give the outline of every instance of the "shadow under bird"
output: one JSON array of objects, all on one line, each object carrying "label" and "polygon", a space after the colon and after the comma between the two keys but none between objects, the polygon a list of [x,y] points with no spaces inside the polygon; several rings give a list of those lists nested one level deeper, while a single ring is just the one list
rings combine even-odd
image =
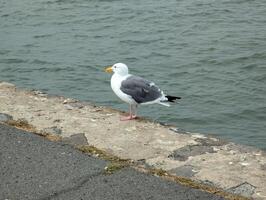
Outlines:
[{"label": "shadow under bird", "polygon": [[129,116],[121,118],[122,121],[136,119],[137,117],[137,106],[140,105],[153,104],[157,103],[166,106],[170,106],[170,102],[174,102],[178,99],[181,99],[181,97],[166,95],[164,93],[159,87],[155,85],[155,83],[147,80],[141,77],[129,74],[128,66],[122,63],[117,63],[112,66],[106,67],[105,71],[109,73],[113,73],[111,80],[111,87],[114,92],[120,99],[129,104]]}]

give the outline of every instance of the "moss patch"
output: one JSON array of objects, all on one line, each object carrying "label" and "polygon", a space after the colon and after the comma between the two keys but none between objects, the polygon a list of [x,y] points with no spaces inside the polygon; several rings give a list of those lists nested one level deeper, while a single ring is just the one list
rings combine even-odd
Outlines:
[{"label": "moss patch", "polygon": [[126,162],[111,162],[111,163],[107,165],[104,169],[105,169],[105,174],[113,174],[113,173],[122,169],[126,167],[130,166],[130,164]]},{"label": "moss patch", "polygon": [[77,149],[85,153],[88,153],[92,155],[100,158],[104,160],[110,161],[110,165],[109,163],[105,168],[105,173],[107,174],[111,174],[117,171],[129,166],[133,164],[132,160],[128,159],[122,159],[116,156],[110,154],[103,150],[101,150],[93,146],[89,145],[79,145],[75,147],[77,148]]},{"label": "moss patch", "polygon": [[177,176],[171,175],[167,173],[167,171],[160,169],[153,169],[155,168],[149,169],[142,168],[138,166],[134,168],[138,170],[138,171],[142,171],[142,172],[154,175],[159,176],[167,180],[169,180],[180,184],[188,187],[201,190],[219,196],[223,197],[230,200],[248,200],[249,198],[244,197],[226,192],[221,189],[211,186],[205,184],[199,183],[188,178]]},{"label": "moss patch", "polygon": [[13,126],[19,129],[25,130],[33,132],[34,131],[36,131],[36,128],[28,123],[28,121],[24,119],[20,119],[16,120],[9,120],[5,123],[11,126]]},{"label": "moss patch", "polygon": [[96,157],[102,158],[102,159],[110,161],[119,162],[129,162],[132,160],[128,159],[122,159],[116,156],[110,154],[103,150],[101,150],[91,145],[77,145],[76,148],[81,151],[85,153],[87,153],[91,154],[96,155]]},{"label": "moss patch", "polygon": [[23,130],[31,132],[38,135],[46,138],[51,141],[60,141],[62,138],[59,136],[45,132],[39,132],[33,125],[29,124],[27,120],[23,119],[19,119],[17,120],[8,120],[6,123],[6,124],[17,128]]}]

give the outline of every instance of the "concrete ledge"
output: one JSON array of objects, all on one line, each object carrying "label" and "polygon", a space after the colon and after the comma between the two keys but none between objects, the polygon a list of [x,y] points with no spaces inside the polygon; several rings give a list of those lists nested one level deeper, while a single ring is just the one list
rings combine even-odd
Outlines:
[{"label": "concrete ledge", "polygon": [[[164,199],[173,200],[207,200],[226,200],[218,194],[213,194],[189,187],[149,174],[136,171],[129,166],[110,172],[109,169],[113,161],[104,160],[100,158],[94,158],[97,154],[90,154],[86,155],[71,146],[61,142],[53,142],[26,131],[17,129],[0,123],[0,146],[1,158],[4,162],[0,163],[0,193],[1,199],[28,199],[49,200],[54,199],[65,200],[82,199],[105,200],[134,200],[145,199],[160,200]],[[92,148],[90,150],[95,150],[104,155],[102,151]],[[116,157],[108,157],[114,159]]]},{"label": "concrete ledge", "polygon": [[266,199],[266,153],[258,149],[239,145],[221,140],[213,137],[209,137],[196,133],[179,132],[175,127],[166,126],[143,119],[134,121],[122,122],[119,120],[119,116],[124,113],[116,110],[104,107],[99,107],[88,103],[62,97],[50,96],[39,91],[29,91],[18,89],[10,83],[0,82],[0,121],[5,122],[18,127],[33,131],[46,136],[52,140],[63,140],[75,145],[84,145],[93,146],[121,159],[128,159],[139,163],[145,170],[151,168],[161,170],[169,176],[167,177],[173,179],[177,176],[181,176],[196,183],[207,185],[249,198],[260,199]]}]

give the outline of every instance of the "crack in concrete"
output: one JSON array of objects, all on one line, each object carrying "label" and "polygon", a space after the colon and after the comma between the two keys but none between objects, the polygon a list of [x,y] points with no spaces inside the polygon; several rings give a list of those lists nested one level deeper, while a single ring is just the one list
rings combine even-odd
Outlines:
[{"label": "crack in concrete", "polygon": [[100,172],[92,175],[85,176],[84,178],[84,176],[80,178],[78,179],[80,180],[71,180],[74,182],[79,182],[77,183],[72,187],[66,188],[61,189],[63,190],[53,192],[53,193],[45,197],[38,199],[41,200],[49,200],[55,198],[53,197],[58,197],[63,194],[78,190],[80,188],[86,183],[92,179],[97,177],[101,175],[106,175],[104,170]]}]

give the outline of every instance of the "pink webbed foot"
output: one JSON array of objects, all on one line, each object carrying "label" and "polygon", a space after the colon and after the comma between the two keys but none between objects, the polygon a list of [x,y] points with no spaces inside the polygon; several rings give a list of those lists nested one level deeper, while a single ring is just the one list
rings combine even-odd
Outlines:
[{"label": "pink webbed foot", "polygon": [[136,109],[137,105],[131,105],[130,103],[129,108],[129,116],[120,118],[120,121],[124,121],[133,120],[137,118]]},{"label": "pink webbed foot", "polygon": [[124,121],[133,120],[137,118],[137,116],[135,115],[131,116],[133,115],[131,115],[124,117],[120,118],[120,121]]}]

